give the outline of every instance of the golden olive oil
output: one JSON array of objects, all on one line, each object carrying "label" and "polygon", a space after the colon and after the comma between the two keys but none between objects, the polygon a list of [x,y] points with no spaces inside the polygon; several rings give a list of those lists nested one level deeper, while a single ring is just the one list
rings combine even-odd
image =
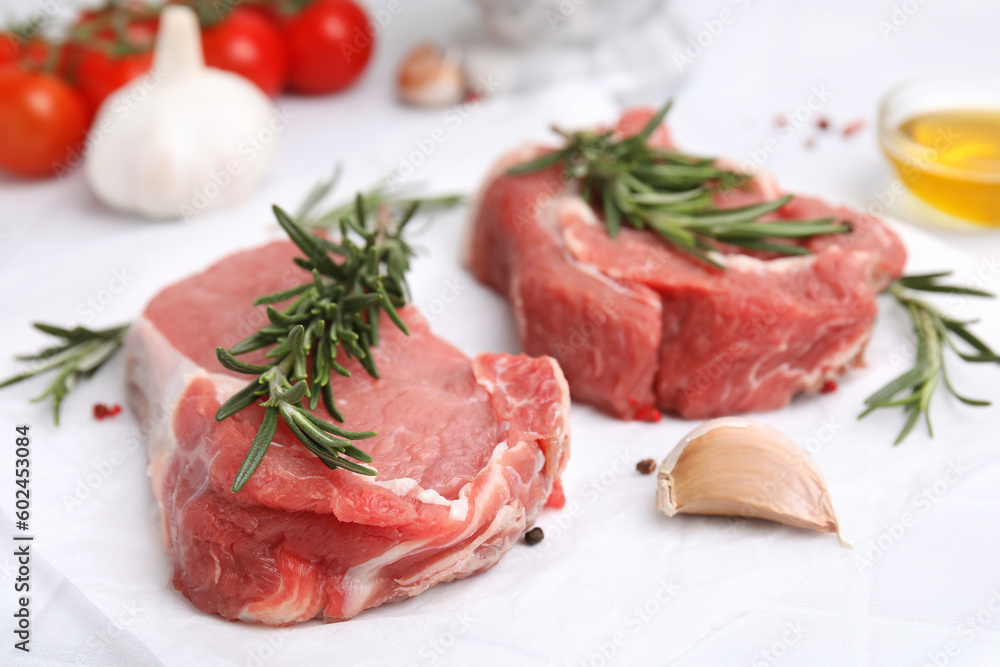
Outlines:
[{"label": "golden olive oil", "polygon": [[942,211],[978,223],[1000,226],[1000,109],[957,109],[929,113],[909,118],[900,124],[898,130],[913,143],[901,142],[883,146],[887,154],[901,175],[904,183],[914,194]]}]

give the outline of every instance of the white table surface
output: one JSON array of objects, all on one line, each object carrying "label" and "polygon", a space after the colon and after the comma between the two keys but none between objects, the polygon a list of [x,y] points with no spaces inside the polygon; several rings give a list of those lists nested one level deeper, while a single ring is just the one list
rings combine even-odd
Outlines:
[{"label": "white table surface", "polygon": [[[566,489],[586,510],[545,553],[510,555],[493,572],[375,612],[366,624],[305,628],[333,656],[351,654],[350,638],[407,622],[421,629],[406,640],[387,638],[375,664],[1000,665],[1000,457],[997,409],[967,410],[944,398],[935,402],[938,438],[930,440],[921,428],[899,449],[890,446],[900,415],[883,414],[859,425],[852,421],[862,397],[894,374],[907,325],[897,312],[882,315],[869,353],[870,371],[851,374],[838,393],[763,417],[804,442],[826,418],[845,425],[815,454],[856,551],[839,553],[820,536],[704,520],[684,523],[680,533],[698,549],[669,551],[656,577],[688,573],[699,557],[725,571],[744,553],[749,565],[730,581],[681,582],[680,598],[657,619],[632,630],[627,611],[654,598],[659,589],[624,585],[633,572],[615,575],[614,551],[601,541],[602,521],[620,521],[636,503],[651,503],[650,490],[623,476],[591,507],[586,485],[617,466],[616,457],[662,456],[690,424],[668,420],[657,427],[620,425],[583,408],[574,408],[575,440]],[[735,17],[693,63],[671,119],[677,139],[692,150],[744,159],[774,136],[778,147],[766,162],[784,187],[867,209],[894,178],[875,146],[873,124],[878,98],[892,83],[926,71],[1000,67],[996,38],[1000,5],[972,1],[687,1],[674,3],[674,12],[695,34],[726,9]],[[86,316],[85,301],[106,289],[116,270],[132,277],[91,323],[110,324],[132,318],[159,288],[226,253],[276,236],[266,216],[269,202],[293,203],[338,160],[347,166],[345,189],[364,186],[389,170],[436,127],[447,125],[441,112],[400,110],[391,98],[392,73],[404,48],[426,36],[445,41],[474,15],[463,1],[404,2],[404,10],[385,30],[374,65],[362,84],[342,96],[315,100],[279,99],[293,114],[273,171],[259,192],[241,207],[181,223],[147,223],[108,212],[91,198],[79,173],[61,181],[23,182],[0,177],[0,302],[3,306],[0,377],[14,371],[9,352],[33,350],[41,340],[26,328],[31,320],[66,322]],[[37,546],[35,664],[254,664],[254,651],[268,653],[260,664],[306,664],[291,632],[267,635],[274,651],[248,638],[237,657],[223,661],[200,643],[235,628],[206,619],[204,634],[151,617],[156,606],[143,601],[168,589],[168,566],[147,554],[157,532],[139,450],[130,454],[78,513],[67,511],[61,498],[120,443],[131,416],[98,425],[86,414],[94,399],[122,402],[120,359],[65,404],[63,428],[52,429],[44,406],[25,404],[25,391],[0,392],[0,444],[16,423],[32,423]],[[453,129],[413,177],[437,190],[473,188],[489,162],[507,146],[543,136],[551,120],[567,125],[608,117],[616,107],[598,86],[568,86],[564,96],[551,92],[490,101]],[[916,268],[955,268],[964,282],[982,275],[984,288],[1000,291],[1000,232],[933,224],[941,218],[905,196],[888,208],[909,227]],[[465,311],[474,298],[444,312],[433,327],[467,352],[514,348],[501,303],[470,282],[453,253],[462,224],[458,215],[443,218],[425,242],[437,254],[419,260],[425,307],[447,279],[463,280],[498,330],[476,335]],[[558,576],[556,557],[579,560],[579,548],[624,582],[621,597],[595,590],[587,619],[551,616],[563,607],[530,606],[531,595],[516,588],[518,564]],[[527,619],[509,631],[550,633],[505,644],[481,627],[450,634],[446,624],[420,623],[457,600],[491,599],[498,589],[525,602],[515,610]],[[773,119],[805,103],[814,87],[833,93],[818,113],[838,127],[861,117],[868,127],[848,140],[810,124],[780,138]],[[956,378],[973,394],[998,401],[1000,373],[992,368],[956,369]],[[993,346],[1000,346],[1000,312],[996,305],[961,301],[957,307],[983,318],[979,331]],[[0,618],[10,618],[13,560],[0,556]],[[101,539],[87,540],[86,519],[144,526],[136,534],[107,538],[108,526],[92,528]],[[878,24],[902,7],[917,11],[886,38]],[[591,428],[631,444],[587,451]],[[0,509],[9,519],[13,510],[11,475],[0,474]],[[113,573],[100,570],[100,560],[127,563],[119,598]],[[10,651],[9,621],[0,621],[3,662],[23,659]],[[456,640],[453,649],[429,652],[423,638]],[[194,612],[177,595],[170,622]],[[0,10],[24,11],[34,3],[0,0]],[[551,535],[559,532],[556,513],[547,513],[541,521]],[[0,472],[13,470],[13,452],[0,455]],[[143,563],[120,561],[112,554],[132,550]],[[588,576],[563,587],[582,588],[597,581]],[[656,537],[648,533],[639,545],[655,550]],[[476,619],[487,613],[468,601]],[[800,552],[804,563],[781,560]],[[636,561],[656,563],[652,551]],[[539,108],[558,117],[536,117]]]}]

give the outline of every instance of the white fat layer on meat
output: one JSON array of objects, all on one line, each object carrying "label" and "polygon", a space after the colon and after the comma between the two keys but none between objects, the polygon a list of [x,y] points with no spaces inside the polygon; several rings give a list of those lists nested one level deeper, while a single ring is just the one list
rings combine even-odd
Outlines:
[{"label": "white fat layer on meat", "polygon": [[570,391],[568,383],[562,370],[557,361],[550,357],[545,357],[552,368],[555,377],[559,385],[561,397],[558,414],[559,418],[560,428],[557,434],[558,440],[567,442],[566,453],[568,457],[568,440],[570,436],[570,421],[569,417],[570,405]]},{"label": "white fat layer on meat", "polygon": [[534,464],[532,472],[533,475],[536,475],[542,471],[546,463],[546,459],[544,455],[541,450],[537,450],[535,456]]},{"label": "white fat layer on meat", "polygon": [[[597,267],[578,259],[564,234],[560,238],[566,250],[565,255],[568,263],[578,270],[598,280],[619,294],[645,301],[658,309],[662,309],[662,302],[657,294],[648,289],[638,290],[623,284]],[[597,219],[593,211],[578,195],[566,195],[558,200],[552,210],[553,220],[559,220],[565,215],[572,215],[577,217],[586,224],[597,225]]]},{"label": "white fat layer on meat", "polygon": [[715,260],[725,265],[727,269],[759,275],[775,274],[782,275],[808,268],[816,261],[816,255],[789,256],[765,260],[748,255],[738,254],[730,254],[726,255],[713,251],[708,254]]},{"label": "white fat layer on meat", "polygon": [[236,393],[244,388],[248,382],[227,375],[219,374],[213,374],[202,370],[197,374],[210,378],[216,387],[216,398],[221,405],[231,398]]},{"label": "white fat layer on meat", "polygon": [[[293,595],[286,597],[281,603],[276,604],[269,598],[244,607],[237,616],[239,620],[252,623],[281,624],[304,621],[315,617],[316,613],[312,611],[312,602],[310,598],[302,595]],[[279,600],[283,589],[287,586],[286,578],[282,578],[281,586],[273,598]],[[255,610],[251,611],[251,607],[260,608]]]},{"label": "white fat layer on meat", "polygon": [[[154,493],[160,501],[160,484],[166,464],[176,443],[173,431],[173,418],[179,398],[188,384],[190,375],[198,371],[199,367],[176,350],[150,321],[140,316],[132,326],[126,342],[126,354],[129,358],[146,362],[142,364],[130,364],[129,382],[137,386],[148,401],[156,394],[164,397],[158,404],[148,403],[142,406],[146,415],[140,427],[147,440],[150,460],[147,472],[154,479]],[[162,391],[156,392],[157,387],[163,387]]]},{"label": "white fat layer on meat", "polygon": [[[140,386],[145,396],[151,396],[155,386],[164,387],[159,393],[167,398],[157,404],[146,405],[148,415],[141,425],[141,430],[147,433],[150,463],[147,471],[153,481],[154,492],[159,501],[163,474],[176,445],[173,422],[180,398],[192,382],[199,378],[208,378],[217,388],[216,398],[222,403],[245,386],[244,382],[225,374],[209,373],[177,350],[146,317],[140,317],[132,326],[126,345],[129,354],[136,359],[152,360],[155,367],[150,369],[147,365],[130,364],[130,382]],[[140,346],[147,349],[143,354]]]},{"label": "white fat layer on meat", "polygon": [[492,454],[491,453],[491,458],[488,464],[499,463],[500,458],[509,448],[508,441],[505,439],[496,445]]},{"label": "white fat layer on meat", "polygon": [[405,496],[415,489],[420,489],[413,495],[416,499],[425,504],[432,504],[446,506],[450,506],[451,502],[446,499],[433,489],[425,489],[419,486],[416,480],[404,477],[390,480],[374,482],[376,485],[381,486],[390,490],[400,496]]},{"label": "white fat layer on meat", "polygon": [[375,484],[392,491],[398,495],[403,496],[407,495],[411,490],[419,486],[415,479],[405,477],[395,479],[382,481],[376,481]]},{"label": "white fat layer on meat", "polygon": [[[519,503],[514,505],[502,505],[490,523],[476,538],[460,549],[449,552],[439,560],[427,564],[426,569],[418,576],[397,580],[402,586],[417,586],[421,591],[442,580],[455,578],[457,575],[471,573],[484,568],[497,560],[492,553],[482,557],[476,555],[476,550],[492,538],[496,537],[517,539],[525,525],[523,508]],[[477,521],[472,525],[480,525]]]},{"label": "white fat layer on meat", "polygon": [[[178,351],[145,316],[140,316],[131,327],[125,343],[125,357],[132,362],[126,364],[128,375],[127,382],[140,392],[129,396],[132,410],[144,415],[137,434],[146,440],[149,462],[147,470],[161,514],[161,535],[165,544],[169,544],[171,535],[163,509],[163,479],[177,443],[173,425],[178,402],[191,379],[199,370],[198,366]],[[140,398],[147,403],[136,406],[132,401]]]},{"label": "white fat layer on meat", "polygon": [[[475,553],[483,544],[492,539],[499,539],[501,547],[513,542],[524,530],[524,511],[519,502],[514,505],[502,505],[488,526],[472,541],[460,549],[448,552],[440,559],[428,563],[414,576],[396,580],[397,584],[406,590],[407,595],[416,595],[438,583],[476,572],[495,563],[504,550],[499,548],[480,555]],[[419,540],[405,543],[392,548],[375,558],[348,570],[344,578],[345,595],[343,609],[344,616],[348,618],[371,606],[379,591],[375,585],[384,566],[421,551],[431,540]],[[490,478],[486,486],[490,493],[496,493],[503,483],[499,465],[491,459]],[[482,526],[482,510],[478,510],[464,533],[451,542],[457,544],[468,538],[475,529]]]},{"label": "white fat layer on meat", "polygon": [[656,292],[648,288],[636,289],[620,283],[597,268],[589,264],[581,262],[567,252],[567,261],[582,272],[587,274],[607,285],[613,290],[630,298],[643,301],[657,310],[662,311],[662,300]]},{"label": "white fat layer on meat", "polygon": [[377,557],[348,569],[343,578],[343,585],[345,593],[343,605],[343,614],[344,618],[350,618],[370,606],[370,601],[376,593],[376,585],[377,579],[383,567],[399,560],[418,551],[432,540],[426,539],[405,542],[392,547]]},{"label": "white fat layer on meat", "polygon": [[[763,376],[758,378],[758,370],[771,356],[782,353],[787,347],[787,341],[773,349],[772,354],[763,357],[756,362],[748,375],[748,382],[752,392],[776,375],[782,375],[794,380],[801,390],[812,391],[818,390],[824,382],[836,378],[859,357],[870,336],[870,330],[863,333],[849,344],[843,345],[839,351],[824,358],[822,365],[808,371],[798,367],[794,367],[787,361],[782,363]],[[821,338],[830,327],[824,325],[816,338]],[[728,400],[728,390],[719,401]]]},{"label": "white fat layer on meat", "polygon": [[[559,385],[561,397],[557,414],[560,427],[556,435],[563,447],[564,455],[558,460],[548,460],[540,449],[538,454],[544,462],[547,474],[554,479],[561,474],[569,455],[570,421],[569,417],[570,405],[570,390],[564,374],[557,361],[549,356],[544,357],[552,369],[554,377]],[[492,395],[497,389],[496,384],[489,379],[476,374],[476,382]],[[497,445],[491,457],[491,463],[499,458],[508,448],[507,440],[505,440]],[[509,423],[505,422],[498,424],[505,433],[509,428]],[[463,491],[470,486],[466,485]]]},{"label": "white fat layer on meat", "polygon": [[[487,475],[481,494],[477,498],[477,502],[473,504],[473,515],[469,520],[465,530],[452,541],[459,544],[473,535],[476,529],[483,525],[485,509],[490,505],[489,498],[506,485],[503,473],[502,458],[509,448],[506,439],[496,446],[486,467]],[[426,570],[412,577],[398,580],[401,585],[408,586],[421,582],[428,571],[436,574],[447,567],[457,557],[452,552],[437,561],[428,565]],[[465,485],[460,493],[460,497],[471,492],[472,482]],[[502,506],[498,514],[503,512],[509,506]],[[517,446],[527,446],[524,442]]]},{"label": "white fat layer on meat", "polygon": [[596,227],[602,226],[592,207],[585,202],[582,197],[575,193],[567,193],[558,200],[558,220],[563,215],[574,216],[587,225]]},{"label": "white fat layer on meat", "polygon": [[[463,494],[460,494],[459,498],[449,503],[449,518],[456,522],[460,522],[465,520],[468,514],[469,507],[467,495],[464,495],[465,488],[463,488]],[[467,488],[471,490],[471,486],[467,485]]]},{"label": "white fat layer on meat", "polygon": [[[240,383],[229,376],[210,374],[179,352],[148,319],[141,317],[132,326],[126,344],[126,357],[133,361],[125,366],[129,371],[128,383],[137,387],[147,402],[151,396],[162,396],[159,402],[138,407],[147,414],[140,427],[146,438],[149,455],[149,463],[147,470],[160,511],[160,531],[165,547],[177,541],[177,525],[170,525],[164,510],[164,479],[177,445],[177,436],[174,430],[174,420],[180,398],[194,379],[205,378],[233,387],[233,393],[240,388]],[[215,578],[218,582],[221,565],[213,552],[215,563]],[[209,481],[207,476],[202,481],[197,496],[208,486]],[[213,461],[208,460],[204,463],[210,468]],[[182,515],[186,511],[186,506],[179,509]]]},{"label": "white fat layer on meat", "polygon": [[[612,275],[588,263],[578,259],[579,248],[574,252],[574,236],[565,233],[560,236],[561,242],[566,251],[565,256],[568,263],[578,270],[598,280],[617,293],[633,298],[644,301],[658,309],[662,309],[662,302],[659,295],[647,288],[639,290],[617,281],[624,277],[620,275]],[[580,197],[574,194],[569,194],[560,198],[551,209],[553,221],[551,225],[558,226],[558,221],[564,216],[574,216],[585,224],[596,226],[600,223],[592,208]]]},{"label": "white fat layer on meat", "polygon": [[[520,283],[520,272],[512,272],[508,292],[511,305],[514,315],[519,341],[527,341],[528,323],[528,319],[524,309],[524,304],[521,296]],[[488,388],[486,389],[492,393],[492,389]]]},{"label": "white fat layer on meat", "polygon": [[[468,497],[471,492],[473,482],[466,483],[460,491],[457,499],[449,501],[433,489],[423,489],[414,479],[405,477],[395,479],[375,482],[375,484],[391,491],[402,497],[411,495],[421,502],[434,505],[445,506],[449,508],[449,518],[456,521],[463,521],[467,518],[469,507]],[[505,439],[494,447],[488,466],[499,466],[501,457],[510,447]],[[542,455],[542,463],[544,463],[544,455]]]},{"label": "white fat layer on meat", "polygon": [[577,197],[565,193],[565,189],[560,194],[546,198],[534,211],[534,220],[559,246],[563,245],[560,222],[562,209],[568,202],[572,203]]},{"label": "white fat layer on meat", "polygon": [[279,567],[278,571],[291,575],[283,576],[275,593],[267,598],[247,604],[238,614],[238,618],[244,621],[277,624],[306,621],[317,616],[322,609],[323,601],[313,579],[300,576],[298,570],[287,570]]},{"label": "white fat layer on meat", "polygon": [[838,375],[841,371],[849,366],[857,359],[870,337],[872,329],[868,329],[852,344],[846,346],[837,354],[825,360],[829,370],[825,372],[820,368],[802,374],[804,386],[810,389],[818,389],[821,383]]}]

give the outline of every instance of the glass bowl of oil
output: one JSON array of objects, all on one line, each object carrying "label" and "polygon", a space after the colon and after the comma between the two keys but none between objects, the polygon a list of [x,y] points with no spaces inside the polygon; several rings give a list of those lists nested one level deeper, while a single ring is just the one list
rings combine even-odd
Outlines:
[{"label": "glass bowl of oil", "polygon": [[883,150],[896,169],[901,181],[914,195],[943,212],[978,224],[1000,227],[1000,80],[957,77],[930,77],[904,83],[891,90],[882,101],[879,116],[879,140]]}]

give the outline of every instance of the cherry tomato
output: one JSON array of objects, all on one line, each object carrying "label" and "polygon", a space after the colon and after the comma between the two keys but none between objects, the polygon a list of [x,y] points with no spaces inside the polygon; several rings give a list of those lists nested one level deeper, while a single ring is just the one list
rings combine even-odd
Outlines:
[{"label": "cherry tomato", "polygon": [[55,173],[66,167],[85,138],[89,122],[88,110],[81,96],[67,84],[53,75],[25,70],[18,66],[8,65],[0,69],[0,167],[20,176],[36,177]]},{"label": "cherry tomato", "polygon": [[370,60],[374,41],[365,12],[351,0],[314,0],[298,13],[283,18],[282,29],[288,43],[290,62],[289,89],[298,93],[319,94],[340,90],[352,84],[362,73]]},{"label": "cherry tomato", "polygon": [[275,24],[258,11],[239,7],[218,24],[203,31],[202,42],[207,65],[239,74],[256,84],[265,94],[274,97],[284,88],[288,74],[288,53],[282,33]]},{"label": "cherry tomato", "polygon": [[20,51],[18,43],[18,38],[14,35],[10,33],[0,33],[0,66],[16,63],[18,61]]},{"label": "cherry tomato", "polygon": [[81,55],[75,76],[77,87],[93,112],[97,111],[106,98],[118,89],[149,71],[152,65],[152,50],[116,57],[102,50],[88,49]]},{"label": "cherry tomato", "polygon": [[101,8],[83,13],[71,27],[60,70],[81,92],[93,111],[97,110],[109,94],[149,70],[152,63],[152,51],[159,20],[151,8],[135,1],[122,4],[111,3]]}]

